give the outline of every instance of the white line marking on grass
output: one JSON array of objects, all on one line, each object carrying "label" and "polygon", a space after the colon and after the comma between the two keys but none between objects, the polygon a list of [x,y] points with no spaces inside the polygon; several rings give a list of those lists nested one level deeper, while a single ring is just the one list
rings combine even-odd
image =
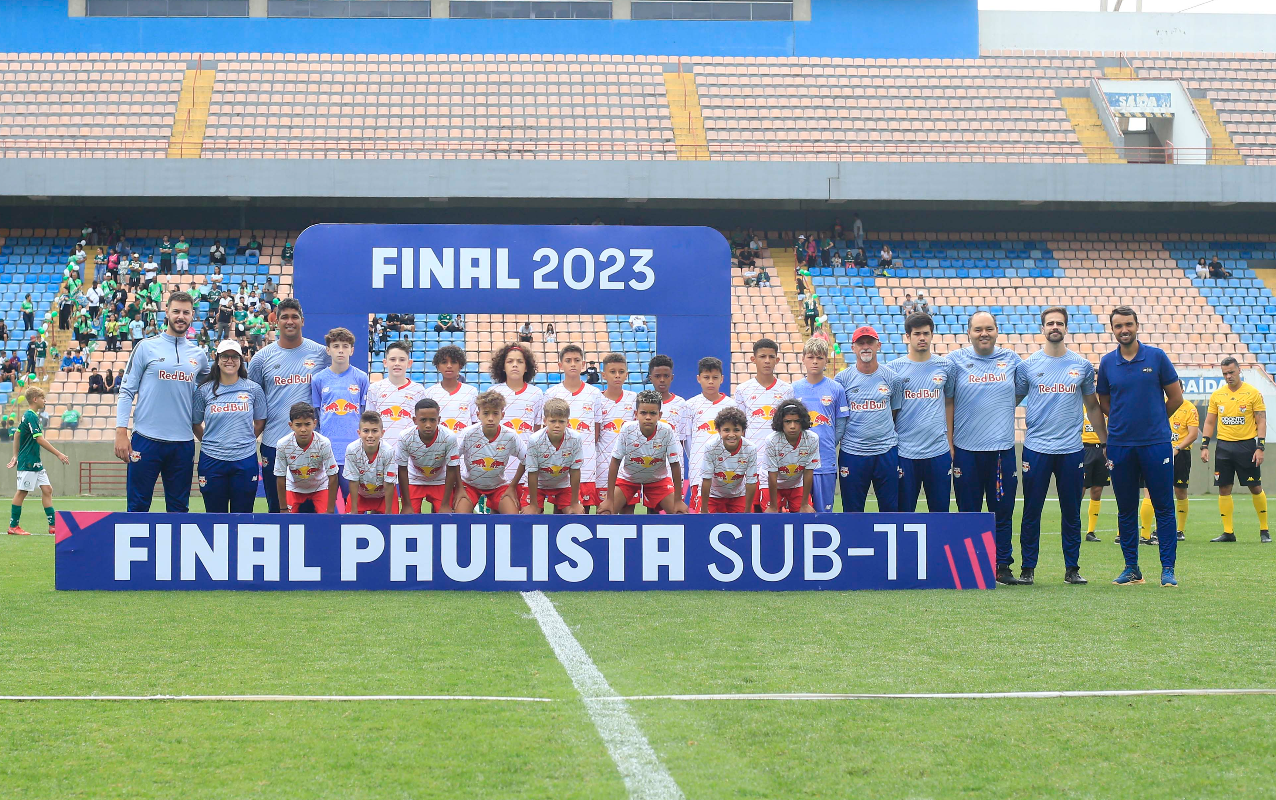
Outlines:
[{"label": "white line marking on grass", "polygon": [[619,701],[665,700],[682,701],[739,701],[744,700],[813,701],[842,700],[929,700],[1040,699],[1161,696],[1272,695],[1276,695],[1276,688],[1205,688],[1199,689],[1097,690],[1089,691],[1035,691],[954,693],[773,693],[641,695],[609,698]]},{"label": "white line marking on grass", "polygon": [[572,633],[549,599],[540,591],[522,593],[552,649],[571,679],[620,773],[630,797],[642,800],[681,800],[684,795],[661,762],[629,712],[623,698],[618,696]]},{"label": "white line marking on grass", "polygon": [[370,702],[393,701],[476,701],[545,703],[554,702],[551,698],[505,696],[410,695],[82,695],[0,695],[0,701],[32,702],[37,701],[121,701],[125,702],[144,701],[227,702]]}]

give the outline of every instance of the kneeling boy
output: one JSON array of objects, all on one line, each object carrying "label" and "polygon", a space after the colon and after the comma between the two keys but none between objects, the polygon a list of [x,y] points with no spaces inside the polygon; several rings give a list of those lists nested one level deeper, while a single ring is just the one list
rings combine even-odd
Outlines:
[{"label": "kneeling boy", "polygon": [[460,457],[457,439],[445,425],[441,425],[441,405],[434,399],[427,397],[417,401],[414,411],[415,431],[407,433],[399,440],[397,456],[401,502],[400,513],[420,513],[425,502],[429,503],[433,513],[451,512],[459,489]]},{"label": "kneeling boy", "polygon": [[703,510],[708,513],[746,513],[752,509],[757,486],[757,449],[743,437],[749,423],[742,410],[734,406],[723,409],[715,416],[714,423],[717,433],[707,441],[700,467],[701,481],[700,497],[706,498]]},{"label": "kneeling boy", "polygon": [[639,393],[635,401],[637,421],[624,423],[613,450],[608,482],[612,492],[612,508],[615,513],[632,514],[639,499],[647,509],[658,509],[667,513],[688,513],[687,505],[682,499],[681,446],[674,428],[659,424],[661,413],[661,397],[658,391],[648,390]]},{"label": "kneeling boy", "polygon": [[338,485],[335,479],[338,469],[330,442],[324,435],[315,432],[316,414],[313,405],[299,401],[291,406],[289,412],[289,423],[292,433],[281,438],[276,444],[277,453],[274,470],[279,496],[284,497],[287,512],[332,513],[335,507]]},{"label": "kneeling boy", "polygon": [[544,428],[533,434],[529,442],[525,465],[527,474],[529,503],[522,511],[526,514],[540,514],[545,500],[549,500],[555,513],[584,514],[585,510],[580,500],[581,467],[585,457],[581,436],[568,429],[571,411],[569,403],[559,397],[545,401],[543,409]]},{"label": "kneeling boy", "polygon": [[793,512],[814,513],[811,498],[815,471],[820,467],[820,442],[818,436],[810,430],[811,424],[809,412],[801,401],[787,398],[777,406],[771,422],[772,431],[766,442],[766,461],[768,465],[769,500],[766,511],[770,513]]},{"label": "kneeling boy", "polygon": [[382,442],[382,426],[380,414],[366,411],[360,416],[358,438],[346,447],[342,476],[350,482],[351,490],[346,509],[348,513],[394,513],[395,485],[397,481],[397,459],[393,447]]},{"label": "kneeling boy", "polygon": [[509,492],[510,484],[505,478],[506,464],[512,460],[522,462],[526,456],[519,434],[501,424],[505,406],[505,397],[498,392],[490,390],[479,395],[476,400],[479,411],[480,425],[468,427],[462,436],[460,446],[461,458],[467,468],[467,474],[462,480],[463,492],[455,500],[456,513],[471,513],[478,504],[480,497],[486,498],[488,508],[503,514],[518,514],[518,506],[513,494]]}]

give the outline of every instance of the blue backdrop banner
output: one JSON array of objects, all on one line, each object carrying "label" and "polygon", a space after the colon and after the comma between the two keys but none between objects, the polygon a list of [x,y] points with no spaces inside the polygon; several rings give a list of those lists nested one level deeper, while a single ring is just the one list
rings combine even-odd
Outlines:
[{"label": "blue backdrop banner", "polygon": [[60,590],[723,590],[986,589],[994,588],[993,515],[988,513],[616,516],[470,516],[450,515],[372,516],[247,514],[243,515],[61,512],[56,525],[56,587]]}]

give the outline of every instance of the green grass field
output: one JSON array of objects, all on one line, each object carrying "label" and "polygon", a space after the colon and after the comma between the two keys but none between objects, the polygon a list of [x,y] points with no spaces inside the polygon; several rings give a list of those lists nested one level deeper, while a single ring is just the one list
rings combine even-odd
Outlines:
[{"label": "green grass field", "polygon": [[[0,701],[0,798],[241,798],[626,797],[626,787],[575,688],[519,593],[56,593],[51,536],[0,537],[0,695],[363,694],[497,695],[548,698],[553,702],[425,701],[330,703]],[[1238,545],[1208,544],[1220,528],[1213,499],[1195,500],[1179,558],[1180,589],[1111,586],[1122,560],[1112,539],[1116,505],[1108,496],[1101,521],[1104,543],[1082,545],[1083,588],[1064,585],[1057,536],[1045,536],[1037,586],[983,592],[723,593],[559,593],[549,596],[579,642],[619,695],[774,693],[897,693],[1276,687],[1276,625],[1269,567],[1276,548],[1259,545],[1250,503],[1237,498]],[[628,709],[685,797],[1276,797],[1275,696],[1241,696],[1022,699],[740,700],[631,700]],[[119,501],[65,499],[62,509],[120,509]],[[39,505],[29,501],[23,521],[38,531]],[[1057,526],[1057,508],[1050,504],[1045,527]],[[1151,579],[1154,549],[1142,548]]]}]

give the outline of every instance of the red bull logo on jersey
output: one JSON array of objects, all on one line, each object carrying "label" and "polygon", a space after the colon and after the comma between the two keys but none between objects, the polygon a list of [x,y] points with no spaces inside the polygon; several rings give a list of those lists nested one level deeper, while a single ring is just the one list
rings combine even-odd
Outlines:
[{"label": "red bull logo on jersey", "polygon": [[308,479],[315,476],[318,472],[318,467],[312,466],[294,466],[289,469],[298,479]]},{"label": "red bull logo on jersey", "polygon": [[462,430],[467,427],[466,423],[460,420],[450,418],[442,420],[444,427],[445,427],[452,431],[457,431]]},{"label": "red bull logo on jersey", "polygon": [[1065,394],[1073,392],[1076,388],[1076,384],[1060,383],[1052,384],[1038,384],[1038,392],[1045,394]]},{"label": "red bull logo on jersey", "polygon": [[311,383],[311,374],[295,374],[286,376],[274,376],[273,381],[273,385],[280,387],[303,384],[307,384]]},{"label": "red bull logo on jersey", "polygon": [[587,421],[573,418],[569,418],[568,423],[568,428],[574,431],[581,432],[588,432],[592,430],[591,424]]},{"label": "red bull logo on jersey", "polygon": [[711,434],[717,433],[716,428],[716,423],[713,419],[704,423],[698,424],[695,431],[702,432],[707,432]]},{"label": "red bull logo on jersey", "polygon": [[719,471],[714,473],[714,477],[721,482],[729,484],[736,483],[744,479],[744,474],[736,471]]},{"label": "red bull logo on jersey", "polygon": [[943,385],[946,381],[946,377],[942,374],[936,374],[931,377],[931,382],[937,385]]},{"label": "red bull logo on jersey", "polygon": [[347,387],[348,391],[352,394],[358,394],[359,390],[358,385],[352,384]]},{"label": "red bull logo on jersey", "polygon": [[251,411],[250,405],[245,402],[216,402],[209,405],[208,411],[213,414],[237,412],[247,412]]},{"label": "red bull logo on jersey", "polygon": [[316,359],[312,358],[306,358],[303,362],[303,366],[307,369],[313,369],[317,364]]},{"label": "red bull logo on jersey", "polygon": [[775,410],[773,406],[765,405],[752,410],[750,416],[758,418],[764,421],[770,421],[773,417]]},{"label": "red bull logo on jersey", "polygon": [[242,392],[237,394],[236,399],[240,402],[247,402],[252,398],[247,392]]},{"label": "red bull logo on jersey", "polygon": [[630,457],[629,462],[645,468],[649,468],[654,466],[663,460],[663,458],[655,456],[643,456],[634,456]]},{"label": "red bull logo on jersey", "polygon": [[549,465],[541,470],[555,476],[559,476],[567,472],[571,468],[567,465]]},{"label": "red bull logo on jersey", "polygon": [[342,416],[352,413],[359,413],[359,407],[355,404],[343,398],[325,404],[322,408],[323,411]]},{"label": "red bull logo on jersey", "polygon": [[785,464],[777,466],[777,472],[781,475],[787,477],[793,477],[797,475],[801,472],[801,467],[797,464]]},{"label": "red bull logo on jersey", "polygon": [[[396,405],[383,409],[380,413],[382,417],[392,422],[400,421],[409,419],[413,415],[407,410],[400,406]],[[358,409],[351,404],[353,409]]]},{"label": "red bull logo on jersey", "polygon": [[1071,378],[1080,378],[1080,370],[1073,368],[1068,371],[1067,375]]},{"label": "red bull logo on jersey", "polygon": [[987,373],[983,374],[970,374],[966,376],[969,384],[982,384],[1003,383],[1007,381],[1007,376],[1003,373]]},{"label": "red bull logo on jersey", "polygon": [[432,477],[439,473],[442,468],[442,465],[434,464],[436,465],[422,466],[418,465],[419,471],[426,477]]},{"label": "red bull logo on jersey", "polygon": [[479,469],[488,472],[504,469],[505,461],[496,459],[489,457],[474,459],[470,461],[471,469]]},{"label": "red bull logo on jersey", "polygon": [[848,402],[848,407],[851,412],[868,412],[883,411],[889,409],[889,403],[884,400],[867,400],[865,401],[852,401]]},{"label": "red bull logo on jersey", "polygon": [[612,433],[618,433],[625,422],[625,420],[617,418],[618,419],[607,420],[601,427],[601,431]]},{"label": "red bull logo on jersey", "polygon": [[178,370],[172,371],[161,369],[156,373],[159,380],[186,382],[194,382],[194,375],[183,371]]},{"label": "red bull logo on jersey", "polygon": [[503,423],[504,425],[517,433],[523,434],[533,432],[534,426],[531,422],[518,418],[513,418]]},{"label": "red bull logo on jersey", "polygon": [[830,418],[824,414],[816,411],[808,411],[812,428],[824,425],[832,424]]},{"label": "red bull logo on jersey", "polygon": [[938,387],[933,389],[921,389],[919,390],[905,389],[903,394],[904,400],[932,400],[941,398],[941,391]]},{"label": "red bull logo on jersey", "polygon": [[822,404],[826,406],[833,404],[833,396],[829,395],[825,395],[820,398]]}]

